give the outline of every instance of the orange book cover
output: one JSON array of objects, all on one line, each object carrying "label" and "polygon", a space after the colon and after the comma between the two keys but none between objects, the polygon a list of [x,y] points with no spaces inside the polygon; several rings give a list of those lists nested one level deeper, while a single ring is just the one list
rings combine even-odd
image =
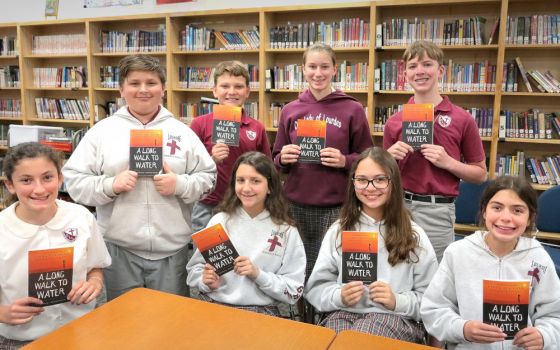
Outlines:
[{"label": "orange book cover", "polygon": [[193,234],[192,238],[205,260],[208,263],[216,268],[216,273],[220,276],[232,270],[233,270],[234,261],[239,255],[222,225],[218,223],[218,224],[208,227]]},{"label": "orange book cover", "polygon": [[326,137],[327,125],[325,120],[311,120],[299,119],[297,122],[297,127],[296,132],[297,144],[301,147],[301,151],[298,162],[321,163],[320,156],[320,152],[326,145]]},{"label": "orange book cover", "polygon": [[422,144],[433,144],[433,138],[434,108],[433,104],[403,104],[402,121],[402,141],[412,146],[415,150],[420,148]]},{"label": "orange book cover", "polygon": [[213,105],[212,144],[223,143],[233,146],[239,146],[239,140],[242,112],[242,108],[240,107],[224,105]]},{"label": "orange book cover", "polygon": [[352,281],[362,281],[368,284],[377,280],[377,264],[378,242],[378,232],[343,231],[341,239],[342,257],[342,282],[345,283]]},{"label": "orange book cover", "polygon": [[499,280],[483,279],[483,322],[489,324],[498,326],[503,332],[507,334],[507,339],[512,339],[517,332],[527,326],[529,301],[530,295],[530,280]]},{"label": "orange book cover", "polygon": [[162,171],[163,159],[163,150],[162,146],[163,142],[163,133],[161,129],[132,129],[130,132],[130,148],[129,169],[136,172],[141,176],[152,176],[158,174]]},{"label": "orange book cover", "polygon": [[43,300],[43,306],[47,306],[67,302],[67,296],[72,287],[73,267],[73,255],[74,247],[68,247],[40,250],[32,250],[28,252],[28,295]]}]

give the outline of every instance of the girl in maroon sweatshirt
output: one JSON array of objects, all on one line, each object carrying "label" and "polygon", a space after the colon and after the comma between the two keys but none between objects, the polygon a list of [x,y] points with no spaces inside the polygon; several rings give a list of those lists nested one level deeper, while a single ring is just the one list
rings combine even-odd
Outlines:
[{"label": "girl in maroon sweatshirt", "polygon": [[[353,162],[364,149],[373,146],[368,122],[362,105],[354,98],[332,87],[331,82],[337,70],[334,52],[330,46],[322,44],[314,44],[305,51],[303,57],[303,73],[309,88],[301,93],[297,100],[291,102],[282,109],[278,130],[272,155],[277,168],[288,175],[284,185],[284,191],[304,242],[307,259],[306,278],[310,275],[319,251],[323,235],[331,224],[336,220],[345,195],[345,189],[348,172]],[[296,137],[297,124],[299,119],[322,120],[326,121],[326,145],[320,152],[320,163],[298,162],[301,150]]]}]

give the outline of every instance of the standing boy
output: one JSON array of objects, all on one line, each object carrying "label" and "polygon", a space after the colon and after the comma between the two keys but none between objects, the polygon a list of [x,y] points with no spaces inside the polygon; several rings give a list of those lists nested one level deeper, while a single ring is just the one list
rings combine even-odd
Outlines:
[{"label": "standing boy", "polygon": [[[120,94],[128,103],[110,117],[102,120],[89,130],[64,167],[63,172],[69,193],[74,200],[85,205],[96,206],[98,222],[113,261],[112,265],[104,270],[108,301],[133,288],[146,287],[186,296],[186,278],[187,248],[192,232],[190,227],[192,204],[213,190],[216,177],[216,166],[194,133],[161,105],[165,90],[165,71],[156,58],[142,55],[124,57],[120,62]],[[154,176],[139,176],[137,172],[129,170],[130,134],[133,129],[161,130],[163,135],[163,172]]]},{"label": "standing boy", "polygon": [[[193,233],[205,228],[213,214],[214,209],[224,197],[235,161],[244,153],[250,151],[259,151],[271,158],[271,151],[264,126],[258,121],[248,116],[243,109],[240,130],[239,143],[238,147],[229,146],[223,143],[212,144],[212,133],[213,113],[208,114],[195,118],[190,125],[192,129],[202,142],[217,165],[218,174],[217,183],[214,191],[205,198],[196,203],[193,210],[192,223]],[[244,103],[250,94],[248,71],[240,61],[226,61],[218,64],[215,69],[213,94],[218,100],[220,105],[226,105],[238,107],[243,107]]]},{"label": "standing boy", "polygon": [[459,180],[477,183],[483,182],[486,178],[485,154],[474,118],[462,108],[451,103],[447,96],[440,96],[438,82],[444,71],[442,50],[433,43],[426,41],[418,41],[411,44],[403,54],[406,80],[414,90],[414,95],[407,103],[434,104],[434,119],[433,144],[423,144],[417,152],[409,145],[401,141],[402,125],[402,112],[395,113],[385,124],[383,143],[384,147],[398,162],[402,177],[406,203],[412,212],[413,218],[427,233],[436,253],[439,262],[442,258],[444,250],[454,239],[455,206],[454,202],[459,190]]}]

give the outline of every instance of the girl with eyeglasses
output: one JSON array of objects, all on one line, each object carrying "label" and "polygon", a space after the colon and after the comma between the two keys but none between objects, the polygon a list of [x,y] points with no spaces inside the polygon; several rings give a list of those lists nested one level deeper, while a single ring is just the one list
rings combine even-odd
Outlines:
[{"label": "girl with eyeglasses", "polygon": [[[388,152],[379,147],[372,147],[363,152],[353,164],[347,186],[347,195],[338,220],[330,228],[324,237],[318,259],[306,286],[305,297],[316,309],[327,314],[320,324],[338,332],[345,330],[353,330],[407,341],[421,343],[425,336],[425,330],[420,321],[420,303],[423,293],[437,269],[437,261],[435,253],[425,232],[411,220],[411,216],[404,203],[398,164]],[[342,254],[341,245],[342,231],[378,232],[377,271],[377,280],[368,285],[360,281],[342,282]]]}]

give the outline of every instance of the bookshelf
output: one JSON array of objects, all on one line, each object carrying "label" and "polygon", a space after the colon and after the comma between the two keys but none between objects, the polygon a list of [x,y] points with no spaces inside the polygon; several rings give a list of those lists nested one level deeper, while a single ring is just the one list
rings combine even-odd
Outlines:
[{"label": "bookshelf", "polygon": [[[0,126],[13,123],[59,126],[72,129],[91,127],[97,120],[106,116],[103,107],[121,97],[117,85],[118,75],[114,68],[122,57],[137,51],[157,57],[167,67],[167,92],[164,104],[175,116],[180,117],[187,104],[192,108],[204,97],[213,97],[210,78],[212,66],[223,60],[240,60],[254,68],[249,102],[258,105],[258,119],[263,122],[273,143],[276,129],[271,113],[271,105],[279,106],[296,98],[302,87],[297,78],[302,61],[304,32],[309,34],[313,22],[317,29],[323,21],[326,34],[337,33],[348,38],[349,33],[358,33],[353,42],[345,43],[327,35],[325,40],[333,45],[339,65],[347,61],[349,74],[363,77],[363,86],[344,86],[343,90],[356,98],[366,107],[374,144],[381,145],[382,134],[375,109],[403,105],[413,93],[404,88],[375,88],[375,69],[387,62],[396,66],[406,47],[407,40],[398,41],[398,29],[407,24],[407,39],[423,30],[440,36],[446,63],[472,80],[454,81],[451,74],[446,81],[449,85],[443,93],[450,96],[454,103],[469,110],[484,110],[487,133],[482,139],[489,158],[489,177],[494,178],[498,154],[512,154],[521,149],[526,155],[540,158],[558,153],[560,141],[555,133],[553,139],[499,138],[500,111],[524,112],[536,107],[543,113],[559,112],[557,101],[560,93],[527,92],[520,75],[517,78],[518,91],[501,91],[502,82],[507,80],[502,68],[519,56],[527,70],[542,69],[560,78],[560,43],[511,43],[507,41],[508,17],[560,15],[560,3],[541,0],[387,0],[369,2],[217,10],[179,13],[153,14],[73,20],[56,20],[0,24],[0,39],[15,38],[16,55],[0,53],[0,67],[17,66],[20,70],[20,87],[0,87],[0,114],[5,100],[21,100],[21,114],[14,116],[0,115]],[[90,108],[86,119],[67,119],[39,118],[35,98],[88,100]],[[39,87],[34,83],[33,68],[85,67],[87,85],[80,87]],[[82,35],[83,52],[33,52],[33,38],[58,36],[70,41],[69,35]],[[285,68],[286,80],[293,85],[266,87],[267,70]],[[451,34],[462,22],[463,40],[445,36],[447,27]],[[383,43],[375,44],[379,24],[387,34]],[[473,79],[475,70],[480,72],[484,68],[489,81]],[[217,32],[229,38],[228,46],[218,39]],[[533,186],[541,192],[551,186],[542,184]],[[195,76],[197,80],[189,81],[187,70]]]}]

